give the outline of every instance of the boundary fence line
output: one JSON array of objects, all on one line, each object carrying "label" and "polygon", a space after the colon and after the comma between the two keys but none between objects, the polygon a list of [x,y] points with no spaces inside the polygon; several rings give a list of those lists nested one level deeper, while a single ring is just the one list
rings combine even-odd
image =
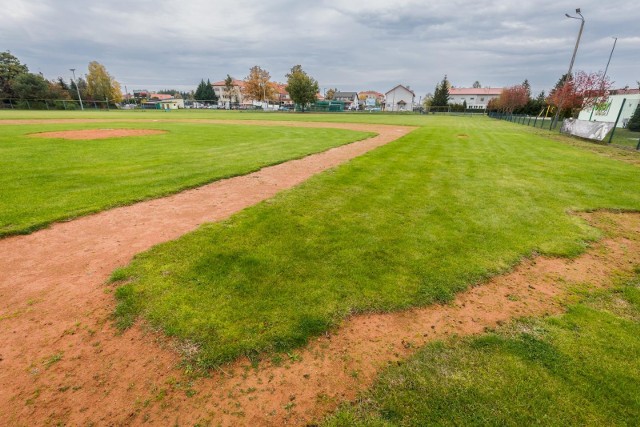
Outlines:
[{"label": "boundary fence line", "polygon": [[[554,122],[553,117],[545,117],[533,116],[522,114],[517,114],[497,112],[489,112],[488,116],[495,119],[508,121],[514,123],[541,129],[546,129],[553,132],[558,126]],[[622,142],[613,136],[617,136],[616,131],[617,127],[615,125],[603,141],[597,141],[585,138],[576,137],[575,135],[565,134],[565,135],[574,137],[597,144],[606,144],[628,149],[633,147],[635,144],[635,150],[640,150],[640,134],[637,145],[635,143],[631,144],[626,140]],[[620,136],[623,138],[627,138],[630,140],[636,139]],[[556,132],[562,133],[559,128]],[[619,129],[618,134],[621,132]]]}]

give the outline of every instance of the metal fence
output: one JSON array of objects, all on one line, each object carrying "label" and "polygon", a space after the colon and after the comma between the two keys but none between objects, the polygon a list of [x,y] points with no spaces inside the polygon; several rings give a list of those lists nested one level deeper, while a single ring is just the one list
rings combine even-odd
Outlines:
[{"label": "metal fence", "polygon": [[117,108],[116,103],[104,101],[83,100],[81,105],[78,100],[44,99],[24,99],[7,98],[3,99],[0,99],[0,109],[37,110],[79,110],[83,109],[94,110],[107,110]]},{"label": "metal fence", "polygon": [[498,112],[489,112],[488,116],[496,119],[508,121],[515,123],[538,128],[545,128],[550,130],[556,127],[553,123],[553,117],[535,116],[528,115],[524,114],[517,114]]},{"label": "metal fence", "polygon": [[[543,117],[524,115],[496,112],[489,112],[487,116],[497,119],[519,124],[548,130],[560,133],[560,127],[553,123],[553,117]],[[640,150],[640,132],[632,132],[625,128],[614,127],[605,137],[603,141],[596,141],[584,138],[581,139],[600,144],[608,144],[623,148]]]}]

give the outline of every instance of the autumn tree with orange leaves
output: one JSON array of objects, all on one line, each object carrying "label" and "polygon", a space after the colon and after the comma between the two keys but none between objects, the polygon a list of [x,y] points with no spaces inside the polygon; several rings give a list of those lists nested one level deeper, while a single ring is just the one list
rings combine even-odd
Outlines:
[{"label": "autumn tree with orange leaves", "polygon": [[513,111],[526,105],[529,101],[529,91],[525,85],[517,85],[511,87],[505,88],[500,95],[491,106],[507,113],[513,113]]},{"label": "autumn tree with orange leaves", "polygon": [[244,80],[243,94],[249,98],[255,100],[263,100],[261,101],[274,100],[276,97],[276,91],[273,85],[270,81],[270,75],[267,71],[256,65],[250,69],[250,73]]},{"label": "autumn tree with orange leaves", "polygon": [[612,86],[612,82],[600,72],[596,72],[588,73],[584,71],[577,71],[573,77],[563,79],[551,92],[547,100],[548,104],[560,109],[561,112],[566,111],[569,115],[576,116],[583,109],[595,106],[606,101],[609,91]]}]

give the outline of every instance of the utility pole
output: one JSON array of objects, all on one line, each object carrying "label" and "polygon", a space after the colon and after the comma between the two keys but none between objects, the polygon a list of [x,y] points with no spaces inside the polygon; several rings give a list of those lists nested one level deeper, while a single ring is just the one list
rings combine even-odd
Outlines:
[{"label": "utility pole", "polygon": [[[580,17],[575,17],[568,14],[564,14],[568,18],[581,20],[581,24],[572,57],[567,75],[567,80],[565,81],[563,86],[567,84],[570,79],[571,81],[572,70],[580,41],[584,26],[585,20],[581,13],[580,8],[576,8],[576,12]],[[564,101],[566,91],[563,90],[557,110],[554,118],[552,122],[552,127],[554,127],[557,123],[562,105]]]},{"label": "utility pole", "polygon": [[72,70],[73,76],[73,80],[77,90],[77,93],[80,105],[82,111],[84,110],[82,101],[78,85],[77,84],[75,76],[75,68],[70,69],[71,72]]}]

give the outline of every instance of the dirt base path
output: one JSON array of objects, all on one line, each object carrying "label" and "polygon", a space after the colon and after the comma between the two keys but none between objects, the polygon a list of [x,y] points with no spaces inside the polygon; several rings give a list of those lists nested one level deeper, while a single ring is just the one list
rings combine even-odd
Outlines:
[{"label": "dirt base path", "polygon": [[[640,262],[640,215],[599,213],[587,217],[597,226],[606,230],[609,236],[576,260],[538,259],[527,261],[510,273],[460,295],[453,304],[384,315],[359,316],[345,322],[341,328],[284,357],[280,363],[263,363],[254,369],[246,360],[222,367],[208,378],[191,379],[179,366],[180,356],[169,339],[137,326],[118,336],[109,321],[115,302],[104,281],[115,267],[126,264],[133,255],[157,243],[177,237],[205,221],[220,219],[295,184],[327,166],[317,156],[329,156],[337,164],[351,157],[337,159],[335,150],[365,150],[374,138],[303,159],[166,198],[118,209],[51,227],[33,234],[0,240],[0,425],[143,425],[192,425],[199,422],[226,425],[299,425],[316,420],[342,401],[355,398],[357,392],[369,386],[381,368],[407,356],[425,342],[455,334],[474,334],[515,317],[559,312],[571,286],[589,283],[595,286],[608,285],[614,272],[629,271]],[[397,135],[410,131],[405,128],[387,127]],[[386,142],[379,137],[373,146]],[[380,133],[381,128],[365,127]]]},{"label": "dirt base path", "polygon": [[402,126],[240,121],[208,121],[215,123],[270,126],[327,127],[376,132],[377,136],[296,160],[263,169],[255,173],[222,181],[167,197],[107,211],[50,227],[30,235],[0,239],[0,425],[37,425],[60,421],[83,425],[90,421],[123,423],[128,419],[128,414],[149,405],[148,396],[166,387],[164,381],[180,372],[173,369],[177,360],[174,352],[160,350],[150,338],[142,338],[138,330],[117,338],[108,320],[114,306],[113,296],[105,293],[104,282],[115,268],[126,265],[134,255],[162,242],[177,238],[206,222],[220,220],[302,182],[311,176],[405,135],[416,128]]}]

